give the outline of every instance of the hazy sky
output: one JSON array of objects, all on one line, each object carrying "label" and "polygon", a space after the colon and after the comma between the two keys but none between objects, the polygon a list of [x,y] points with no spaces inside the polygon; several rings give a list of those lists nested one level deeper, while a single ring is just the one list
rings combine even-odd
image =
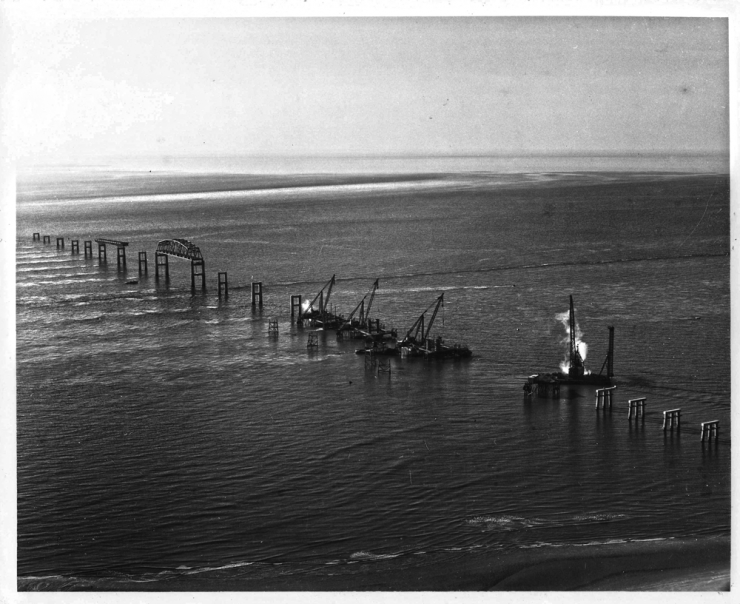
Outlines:
[{"label": "hazy sky", "polygon": [[678,18],[456,18],[175,19],[39,20],[12,23],[12,70],[9,80],[8,112],[13,146],[22,157],[49,155],[59,158],[87,154],[395,153],[474,154],[548,152],[728,152],[729,143],[728,92],[728,28],[726,19]]}]

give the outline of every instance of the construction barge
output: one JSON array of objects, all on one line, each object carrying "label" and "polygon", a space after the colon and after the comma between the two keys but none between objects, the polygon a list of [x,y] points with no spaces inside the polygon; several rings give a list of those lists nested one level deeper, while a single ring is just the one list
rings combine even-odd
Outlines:
[{"label": "construction barge", "polygon": [[569,333],[569,349],[567,371],[534,374],[528,377],[523,387],[526,395],[536,395],[541,398],[558,398],[565,393],[560,387],[594,386],[599,387],[609,387],[613,385],[613,361],[614,339],[614,327],[608,327],[609,333],[608,351],[606,357],[598,374],[590,373],[586,368],[582,357],[578,349],[576,338],[576,325],[573,298],[571,294],[570,299],[568,329]]},{"label": "construction barge", "polygon": [[[441,336],[431,338],[430,333],[440,308],[443,304],[445,294],[441,294],[419,317],[407,332],[403,339],[398,340],[395,330],[388,331],[380,330],[374,334],[368,334],[365,348],[356,350],[357,354],[370,354],[407,357],[422,357],[428,359],[466,358],[473,355],[467,346],[458,344],[452,345],[445,344]],[[434,310],[427,325],[426,323],[426,313],[434,307]]]},{"label": "construction barge", "polygon": [[[365,347],[356,350],[356,354],[368,354],[384,356],[417,357],[432,359],[463,358],[473,356],[468,346],[459,344],[447,345],[439,335],[435,338],[429,337],[438,313],[444,302],[444,294],[440,295],[417,319],[403,338],[399,340],[397,329],[388,329],[377,319],[372,319],[370,315],[379,285],[379,279],[375,280],[372,286],[347,317],[331,310],[330,301],[335,282],[334,274],[311,301],[300,302],[301,296],[291,296],[291,315],[294,311],[294,304],[300,307],[296,324],[326,330],[336,330],[338,340],[348,340],[361,339],[365,341]],[[426,313],[433,309],[431,317],[426,323]]]}]

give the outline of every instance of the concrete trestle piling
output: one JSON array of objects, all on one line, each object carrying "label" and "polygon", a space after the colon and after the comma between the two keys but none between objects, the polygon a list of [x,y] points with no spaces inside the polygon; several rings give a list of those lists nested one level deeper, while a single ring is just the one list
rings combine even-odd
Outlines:
[{"label": "concrete trestle piling", "polygon": [[646,399],[644,396],[643,398],[634,399],[630,399],[628,402],[629,409],[628,414],[628,420],[632,421],[631,420],[634,415],[636,420],[640,416],[644,422],[645,413],[645,409]]},{"label": "concrete trestle piling", "polygon": [[75,239],[74,239],[72,240],[71,241],[71,253],[74,254],[79,254],[79,240]]},{"label": "concrete trestle piling", "polygon": [[710,421],[701,423],[701,441],[704,442],[706,437],[707,440],[718,439],[719,433],[719,420],[714,420]]},{"label": "concrete trestle piling", "polygon": [[666,431],[670,429],[672,431],[674,427],[678,430],[680,430],[680,425],[681,409],[673,409],[662,412],[664,417],[662,429]]},{"label": "concrete trestle piling", "polygon": [[307,349],[318,349],[318,334],[315,330],[308,333]]},{"label": "concrete trestle piling", "polygon": [[262,282],[252,282],[251,287],[251,302],[252,306],[256,306],[263,307],[263,286]]},{"label": "concrete trestle piling", "polygon": [[291,323],[296,322],[302,322],[302,295],[290,295],[290,309]]},{"label": "concrete trestle piling", "polygon": [[608,406],[611,410],[613,399],[613,395],[616,385],[611,387],[598,389],[596,391],[596,403],[595,405],[597,409],[601,407],[606,408],[608,402]]},{"label": "concrete trestle piling", "polygon": [[40,233],[36,232],[32,234],[33,239],[31,239],[35,242],[36,241],[40,241],[41,239]]},{"label": "concrete trestle piling", "polygon": [[138,269],[139,275],[148,274],[147,251],[138,251]]},{"label": "concrete trestle piling", "polygon": [[51,237],[48,235],[44,235],[43,238],[43,243],[46,244],[50,244],[51,242]]},{"label": "concrete trestle piling", "polygon": [[221,297],[221,296],[228,297],[228,279],[227,272],[218,272],[218,296]]},{"label": "concrete trestle piling", "polygon": [[92,240],[85,240],[84,243],[84,254],[85,258],[87,258],[89,253],[89,257],[92,258],[93,256]]},{"label": "concrete trestle piling", "polygon": [[56,245],[57,249],[64,249],[65,245],[65,242],[64,237],[57,237],[56,240]]}]

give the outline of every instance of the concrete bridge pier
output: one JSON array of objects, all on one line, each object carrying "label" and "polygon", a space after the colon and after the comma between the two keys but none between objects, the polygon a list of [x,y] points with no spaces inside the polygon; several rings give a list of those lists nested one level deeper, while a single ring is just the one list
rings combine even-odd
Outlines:
[{"label": "concrete bridge pier", "polygon": [[160,268],[164,273],[164,277],[166,281],[169,281],[169,274],[168,255],[163,253],[155,252],[155,279],[158,281],[160,277]]},{"label": "concrete bridge pier", "polygon": [[126,269],[126,260],[125,247],[119,246],[117,248],[117,266],[120,271],[121,268]]},{"label": "concrete bridge pier", "polygon": [[200,277],[201,281],[201,290],[206,291],[205,275],[205,271],[204,260],[200,259],[192,259],[191,262],[191,290],[195,293],[196,285],[196,277]]},{"label": "concrete bridge pier", "polygon": [[291,317],[291,323],[297,321],[299,324],[302,323],[302,295],[291,295],[290,299]]},{"label": "concrete bridge pier", "polygon": [[251,300],[252,306],[258,305],[262,308],[263,302],[263,293],[262,282],[252,282],[252,291]]},{"label": "concrete bridge pier", "polygon": [[218,296],[221,297],[223,292],[223,297],[228,297],[228,281],[227,272],[218,272]]}]

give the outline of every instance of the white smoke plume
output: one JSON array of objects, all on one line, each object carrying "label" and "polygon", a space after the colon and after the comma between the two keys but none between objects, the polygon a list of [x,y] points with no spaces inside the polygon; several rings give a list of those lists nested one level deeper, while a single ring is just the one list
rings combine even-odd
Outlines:
[{"label": "white smoke plume", "polygon": [[[560,322],[563,326],[565,331],[565,335],[561,342],[565,345],[564,357],[559,366],[561,372],[567,374],[570,367],[570,340],[569,311],[556,314],[556,320]],[[584,363],[587,357],[588,345],[582,339],[583,335],[576,319],[575,326],[576,347]],[[590,372],[584,368],[584,373],[589,374]]]}]

